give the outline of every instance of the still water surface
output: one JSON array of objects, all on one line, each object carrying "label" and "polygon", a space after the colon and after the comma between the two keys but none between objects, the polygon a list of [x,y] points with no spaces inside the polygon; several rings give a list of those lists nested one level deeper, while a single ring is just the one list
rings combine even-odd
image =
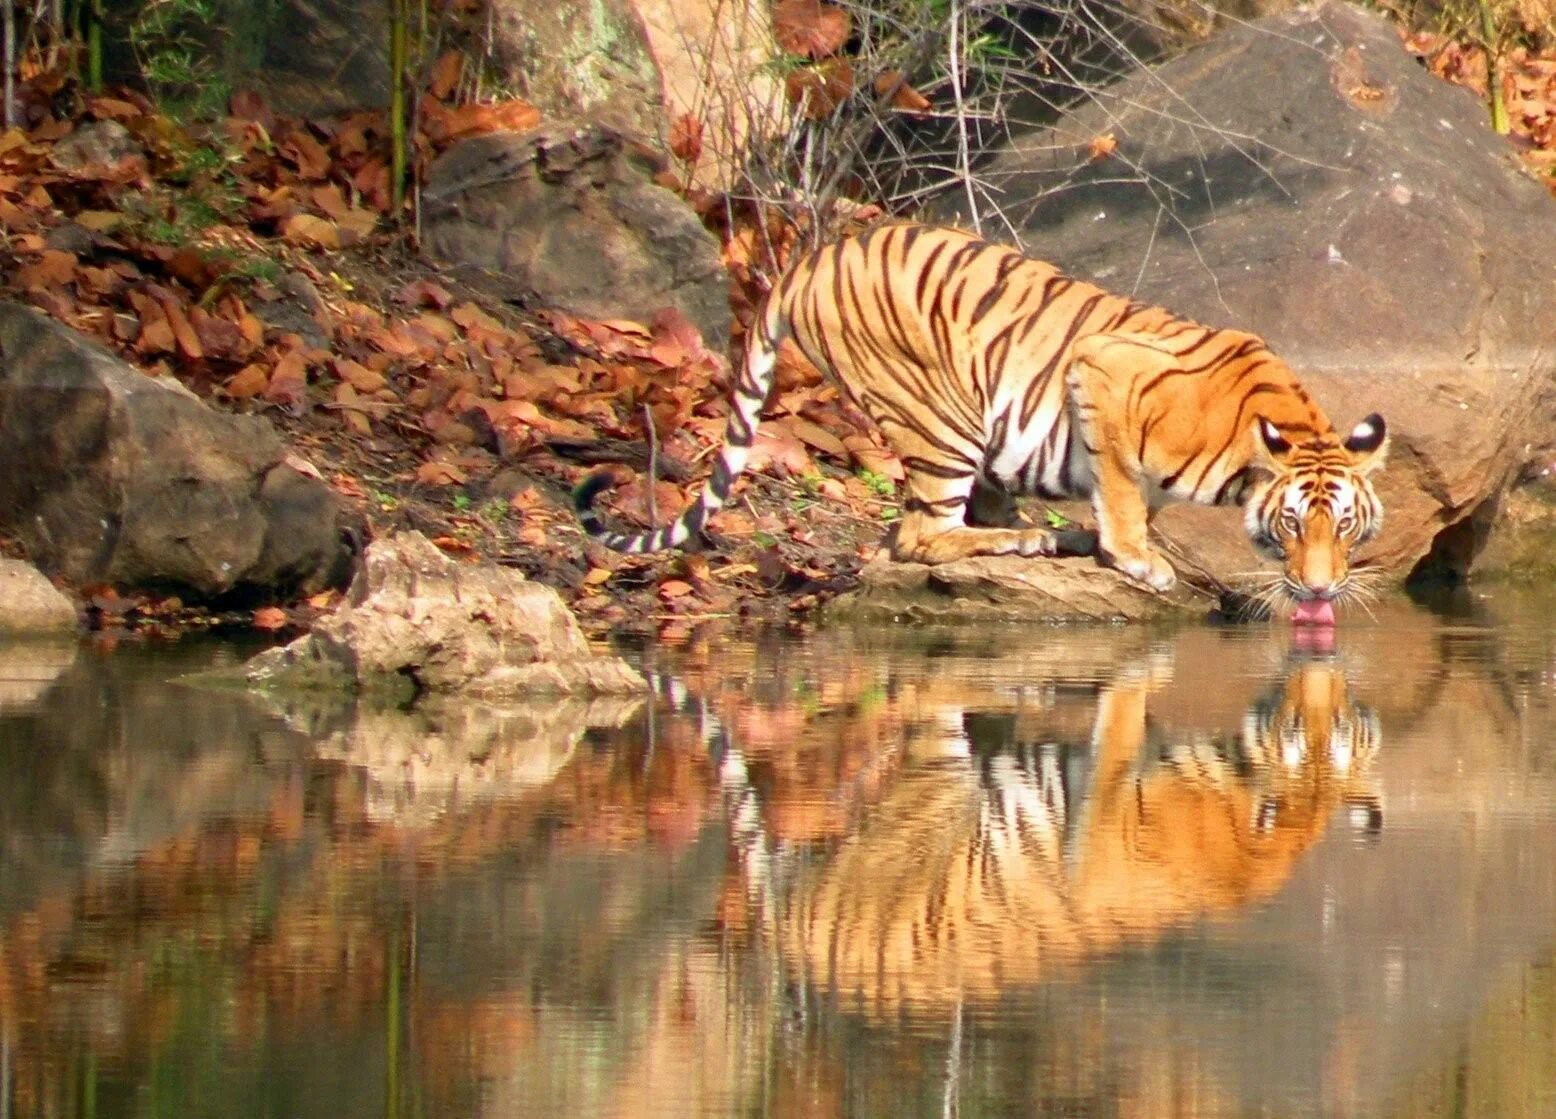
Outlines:
[{"label": "still water surface", "polygon": [[1296,647],[1287,629],[878,631],[737,641],[712,637],[639,657],[661,690],[654,703],[375,712],[297,704],[285,710],[172,682],[174,676],[247,651],[198,643],[110,652],[78,646],[0,648],[0,1116],[931,1116],[1556,1115],[1556,598],[1500,593],[1438,612],[1402,605],[1345,625],[1333,650]]}]

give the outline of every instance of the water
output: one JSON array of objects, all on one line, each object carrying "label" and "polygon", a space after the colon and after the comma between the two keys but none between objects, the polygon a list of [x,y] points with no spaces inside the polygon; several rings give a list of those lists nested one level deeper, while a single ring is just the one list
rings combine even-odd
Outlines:
[{"label": "water", "polygon": [[246,651],[194,642],[153,648],[9,647],[0,656],[0,1116],[937,1116],[1552,1115],[1556,1103],[1556,599],[1501,592],[1436,611],[1402,605],[1345,625],[1333,650],[1298,645],[1286,629],[878,631],[740,641],[710,638],[642,655],[662,692],[654,702],[366,713],[306,703],[283,709],[169,682],[173,676]]}]

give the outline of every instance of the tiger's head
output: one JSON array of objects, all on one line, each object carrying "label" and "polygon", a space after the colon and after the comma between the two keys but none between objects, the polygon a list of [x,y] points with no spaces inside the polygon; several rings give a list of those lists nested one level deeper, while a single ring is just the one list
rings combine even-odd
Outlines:
[{"label": "tiger's head", "polygon": [[1358,591],[1351,562],[1352,549],[1376,535],[1384,515],[1369,476],[1385,463],[1388,435],[1383,417],[1375,413],[1358,423],[1341,442],[1329,431],[1300,442],[1290,439],[1273,423],[1261,416],[1256,422],[1255,445],[1256,482],[1245,505],[1245,528],[1256,549],[1282,563],[1282,574],[1260,594],[1267,603],[1283,599],[1295,605],[1299,616],[1323,613],[1332,619],[1330,604]]}]

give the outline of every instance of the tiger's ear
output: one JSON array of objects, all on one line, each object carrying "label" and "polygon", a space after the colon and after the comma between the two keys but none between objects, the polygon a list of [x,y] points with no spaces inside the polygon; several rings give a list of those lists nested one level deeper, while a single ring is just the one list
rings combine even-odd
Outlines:
[{"label": "tiger's ear", "polygon": [[1292,449],[1292,445],[1270,421],[1261,416],[1255,419],[1253,466],[1275,473],[1280,472],[1284,458]]},{"label": "tiger's ear", "polygon": [[1343,442],[1344,447],[1353,456],[1355,468],[1364,475],[1369,474],[1383,465],[1387,456],[1388,438],[1386,424],[1380,414],[1373,413],[1357,424]]}]

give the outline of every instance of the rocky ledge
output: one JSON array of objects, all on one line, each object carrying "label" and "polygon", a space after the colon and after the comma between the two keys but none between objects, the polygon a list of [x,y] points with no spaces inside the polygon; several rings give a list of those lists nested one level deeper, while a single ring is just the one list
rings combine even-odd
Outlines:
[{"label": "rocky ledge", "polygon": [[539,693],[588,694],[631,694],[647,690],[643,678],[621,659],[593,653],[576,621],[556,592],[504,567],[455,563],[419,533],[407,532],[373,543],[340,609],[317,622],[310,633],[288,645],[259,654],[240,669],[241,678],[250,685],[268,689],[343,689],[403,703],[423,693],[455,693],[491,698]]},{"label": "rocky ledge", "polygon": [[861,571],[859,588],[828,605],[827,618],[832,621],[993,622],[1138,622],[1203,617],[1218,605],[1217,597],[1182,580],[1169,594],[1159,594],[1086,557],[1053,559],[1004,556],[972,558],[933,566],[877,558]]}]

